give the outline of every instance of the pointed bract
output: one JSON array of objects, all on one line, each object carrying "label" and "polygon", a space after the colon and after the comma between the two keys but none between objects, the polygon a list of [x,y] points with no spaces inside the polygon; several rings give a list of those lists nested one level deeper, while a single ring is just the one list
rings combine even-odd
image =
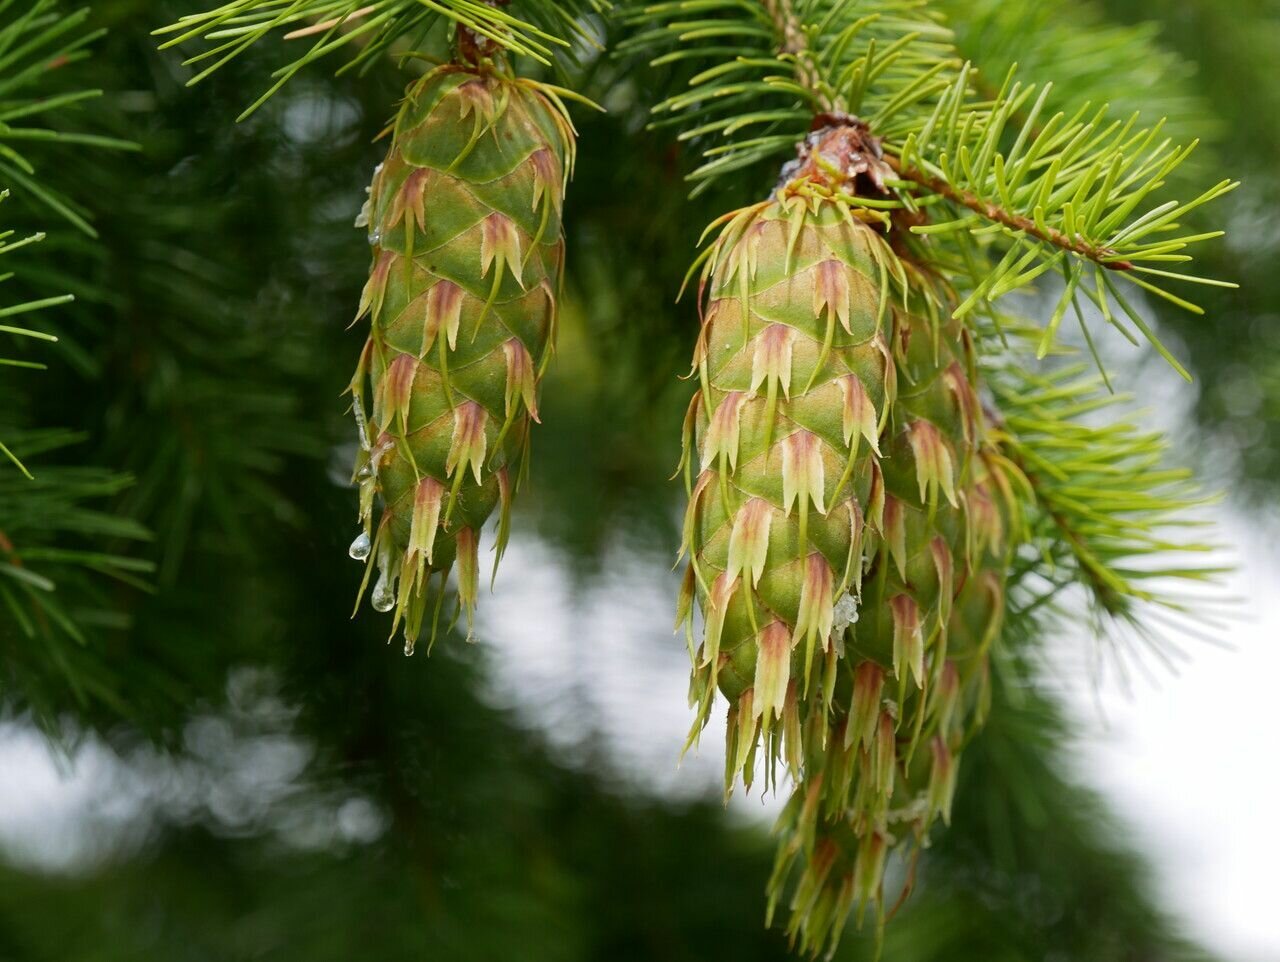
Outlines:
[{"label": "pointed bract", "polygon": [[957,764],[945,742],[941,737],[936,737],[931,741],[932,761],[928,793],[928,803],[931,817],[940,815],[945,824],[949,825],[951,820],[951,808],[956,784]]},{"label": "pointed bract", "polygon": [[368,314],[376,315],[380,313],[385,294],[388,277],[394,257],[390,251],[383,251],[378,254],[369,278],[364,287],[361,296],[355,320],[358,320]]},{"label": "pointed bract", "polygon": [[936,426],[924,419],[913,421],[908,436],[916,464],[917,478],[921,500],[928,502],[939,488],[953,507],[957,505],[954,478],[954,464],[952,455]]},{"label": "pointed bract", "polygon": [[937,730],[944,738],[950,734],[957,715],[961,684],[959,672],[953,660],[948,660],[944,665],[937,684],[931,692],[933,713],[936,719]]},{"label": "pointed bract", "polygon": [[415,489],[407,559],[407,564],[420,557],[428,566],[432,562],[434,546],[446,488],[435,479],[428,476],[420,480]]},{"label": "pointed bract", "polygon": [[914,599],[904,593],[890,600],[894,628],[893,657],[894,673],[900,680],[912,675],[917,686],[922,686],[924,681],[924,642],[919,610]]},{"label": "pointed bract", "polygon": [[512,417],[517,399],[523,401],[525,409],[533,421],[540,423],[536,400],[536,378],[531,358],[522,341],[517,338],[512,338],[503,343],[503,351],[506,359],[507,375],[505,402],[506,416]]},{"label": "pointed bract", "polygon": [[864,661],[855,669],[850,722],[847,731],[847,744],[859,743],[864,749],[870,749],[874,735],[876,722],[879,715],[884,678],[883,670],[872,661]]},{"label": "pointed bract", "polygon": [[399,354],[391,363],[383,382],[382,411],[389,426],[392,418],[398,417],[403,425],[407,419],[412,398],[412,390],[418,367],[418,360],[412,354]]},{"label": "pointed bract", "polygon": [[763,716],[766,726],[772,716],[781,717],[788,687],[792,641],[790,631],[784,623],[776,621],[766,626],[761,632],[758,644],[759,649],[753,686],[754,698],[754,711],[757,716]]},{"label": "pointed bract", "polygon": [[533,198],[531,208],[536,211],[545,196],[555,205],[558,213],[561,192],[558,188],[561,178],[555,156],[550,149],[544,148],[531,153],[528,163],[533,167]]},{"label": "pointed bract", "polygon": [[720,640],[729,603],[739,582],[726,572],[719,575],[713,583],[710,593],[706,615],[706,623],[701,663],[714,665],[718,658]]},{"label": "pointed bract", "polygon": [[735,517],[729,543],[726,573],[733,577],[745,574],[747,586],[754,588],[765,568],[773,510],[765,499],[753,498],[744,504]]},{"label": "pointed bract", "polygon": [[481,236],[480,257],[481,277],[487,277],[495,261],[500,272],[504,270],[510,271],[520,285],[524,286],[522,278],[523,263],[519,233],[514,221],[502,213],[494,212],[485,218],[481,226]]},{"label": "pointed bract", "polygon": [[817,641],[821,642],[820,648],[825,651],[828,647],[832,630],[834,614],[833,586],[834,576],[831,568],[822,554],[816,551],[810,553],[804,562],[805,570],[795,628],[797,641],[804,644],[806,655],[806,672]]},{"label": "pointed bract", "polygon": [[474,614],[478,593],[478,542],[476,532],[470,528],[460,528],[456,537],[458,568],[458,594],[460,603],[466,616],[468,641],[472,640],[474,628]]},{"label": "pointed bract", "polygon": [[395,227],[407,220],[407,226],[412,229],[423,230],[426,226],[426,199],[428,187],[431,181],[432,171],[426,168],[415,168],[406,178],[401,188],[394,196],[386,222],[387,227]]},{"label": "pointed bract", "polygon": [[473,113],[490,125],[495,121],[497,100],[494,90],[482,80],[472,80],[459,85],[455,90],[458,101],[458,118],[462,120]]},{"label": "pointed bract", "polygon": [[893,716],[888,711],[881,711],[876,727],[873,768],[871,776],[875,793],[887,802],[892,793],[897,755],[895,724]]},{"label": "pointed bract", "polygon": [[818,264],[815,269],[817,275],[814,286],[813,309],[816,316],[821,317],[825,309],[829,311],[832,318],[837,319],[846,332],[850,332],[850,288],[846,266],[838,260],[825,260]]},{"label": "pointed bract", "polygon": [[423,335],[419,357],[424,357],[434,345],[437,338],[443,331],[449,351],[456,349],[463,297],[463,292],[458,286],[450,281],[442,279],[435,283],[425,295],[426,301],[424,314]]},{"label": "pointed bract", "polygon": [[885,859],[887,852],[887,839],[877,831],[864,836],[858,851],[853,877],[854,898],[859,906],[864,906],[879,899],[883,878]]},{"label": "pointed bract", "polygon": [[750,392],[757,393],[762,385],[773,392],[779,385],[784,396],[790,397],[791,374],[793,359],[794,329],[784,324],[773,324],[766,328],[756,339],[753,353]]},{"label": "pointed bract", "polygon": [[825,467],[822,459],[820,439],[808,431],[800,430],[788,436],[782,443],[782,481],[784,510],[789,516],[798,497],[801,501],[811,500],[818,513],[826,514],[826,510],[823,503],[825,483]]},{"label": "pointed bract", "polygon": [[463,401],[454,411],[454,423],[451,444],[445,466],[446,475],[451,478],[458,467],[470,465],[477,485],[482,482],[481,473],[486,451],[487,441],[485,429],[489,413],[475,401]]},{"label": "pointed bract", "polygon": [[700,467],[705,470],[721,456],[725,457],[731,470],[736,469],[740,438],[740,419],[742,407],[747,397],[745,393],[736,391],[727,393],[713,415],[704,441]]},{"label": "pointed bract", "polygon": [[845,442],[849,445],[857,433],[866,440],[876,455],[880,454],[878,439],[877,417],[874,406],[861,379],[855,375],[851,374],[840,378],[838,382],[842,393],[842,423]]}]

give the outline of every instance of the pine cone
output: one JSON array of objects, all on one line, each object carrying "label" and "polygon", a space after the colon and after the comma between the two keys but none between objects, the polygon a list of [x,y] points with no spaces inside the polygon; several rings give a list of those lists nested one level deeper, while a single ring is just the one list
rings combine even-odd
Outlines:
[{"label": "pine cone", "polygon": [[[478,532],[497,506],[501,511],[497,555],[505,548],[510,498],[525,468],[530,421],[537,421],[537,386],[550,355],[563,263],[561,204],[574,153],[574,133],[561,104],[534,83],[476,69],[446,64],[411,85],[394,124],[390,148],[373,181],[367,216],[375,258],[357,317],[370,316],[372,330],[351,385],[365,443],[354,473],[361,486],[360,518],[365,530],[351,550],[380,569],[371,600],[378,611],[396,609],[392,633],[403,619],[407,653],[411,652],[426,611],[431,575],[440,572],[436,618],[450,568],[458,563],[460,600],[470,626],[476,598]],[[372,385],[372,414],[364,426],[366,377]],[[374,526],[375,494],[382,507]]]}]

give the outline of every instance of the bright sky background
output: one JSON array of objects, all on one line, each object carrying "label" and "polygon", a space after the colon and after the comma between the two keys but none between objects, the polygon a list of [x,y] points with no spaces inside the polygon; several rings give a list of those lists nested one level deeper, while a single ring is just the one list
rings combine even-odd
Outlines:
[{"label": "bright sky background", "polygon": [[1231,634],[1232,651],[1192,644],[1190,661],[1177,676],[1160,675],[1157,686],[1139,682],[1128,696],[1113,685],[1103,685],[1098,699],[1091,691],[1078,687],[1070,701],[1087,732],[1081,739],[1081,779],[1103,790],[1134,835],[1134,842],[1151,857],[1167,905],[1185,915],[1193,933],[1231,959],[1270,962],[1280,959],[1280,921],[1276,914],[1277,871],[1280,866],[1280,820],[1274,816],[1280,799],[1280,724],[1280,558],[1272,526],[1260,527],[1238,513],[1228,513],[1221,529],[1225,542],[1239,545],[1243,568],[1231,583],[1232,593],[1248,598],[1245,619]]}]

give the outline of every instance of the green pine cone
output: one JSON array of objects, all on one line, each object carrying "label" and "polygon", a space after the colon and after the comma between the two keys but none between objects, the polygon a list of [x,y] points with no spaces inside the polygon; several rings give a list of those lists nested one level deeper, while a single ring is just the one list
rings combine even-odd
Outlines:
[{"label": "green pine cone", "polygon": [[[371,602],[377,611],[396,610],[392,633],[403,620],[407,654],[411,651],[424,619],[432,574],[440,573],[432,638],[450,568],[457,562],[460,600],[470,625],[476,597],[479,529],[500,505],[497,556],[505,546],[510,498],[526,466],[530,421],[537,421],[537,387],[551,352],[563,263],[561,202],[574,157],[574,132],[561,102],[544,87],[492,71],[446,64],[411,85],[395,121],[387,157],[374,176],[366,212],[375,258],[356,318],[369,315],[372,329],[350,387],[363,442],[354,476],[360,484],[360,518],[364,531],[352,547],[352,556],[369,560],[379,571]],[[372,413],[365,408],[366,382],[371,388]],[[374,501],[381,505],[375,526]]]},{"label": "green pine cone", "polygon": [[684,463],[690,494],[683,545],[690,557],[679,611],[692,639],[692,601],[696,594],[704,615],[705,633],[694,655],[691,701],[699,706],[691,740],[704,724],[717,688],[730,702],[726,791],[739,771],[749,785],[762,737],[768,754],[768,773],[781,757],[798,772],[806,719],[817,711],[834,677],[833,614],[837,600],[859,588],[864,530],[884,493],[877,462],[880,427],[892,403],[895,372],[885,325],[891,312],[887,262],[893,256],[854,206],[802,184],[782,190],[775,199],[730,215],[707,255],[702,282],[708,297],[694,363],[701,383],[686,419]]}]

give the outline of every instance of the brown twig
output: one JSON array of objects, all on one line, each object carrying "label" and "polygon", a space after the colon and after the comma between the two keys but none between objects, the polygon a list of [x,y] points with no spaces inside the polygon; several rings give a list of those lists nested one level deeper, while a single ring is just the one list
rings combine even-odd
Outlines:
[{"label": "brown twig", "polygon": [[[484,60],[492,57],[500,47],[499,43],[492,39],[478,34],[459,22],[457,29],[457,58],[460,63],[478,66]],[[485,0],[486,5],[495,8],[508,5],[509,0]]]},{"label": "brown twig", "polygon": [[1012,213],[973,194],[956,188],[941,178],[915,168],[904,166],[899,158],[886,152],[885,161],[901,179],[909,181],[993,221],[1094,261],[1111,270],[1132,270],[1134,265],[1128,261],[1105,261],[1107,257],[1114,256],[1115,252],[1105,246],[1091,244],[1081,239],[1073,239],[1063,232],[1051,227],[1041,228],[1030,218]]}]

